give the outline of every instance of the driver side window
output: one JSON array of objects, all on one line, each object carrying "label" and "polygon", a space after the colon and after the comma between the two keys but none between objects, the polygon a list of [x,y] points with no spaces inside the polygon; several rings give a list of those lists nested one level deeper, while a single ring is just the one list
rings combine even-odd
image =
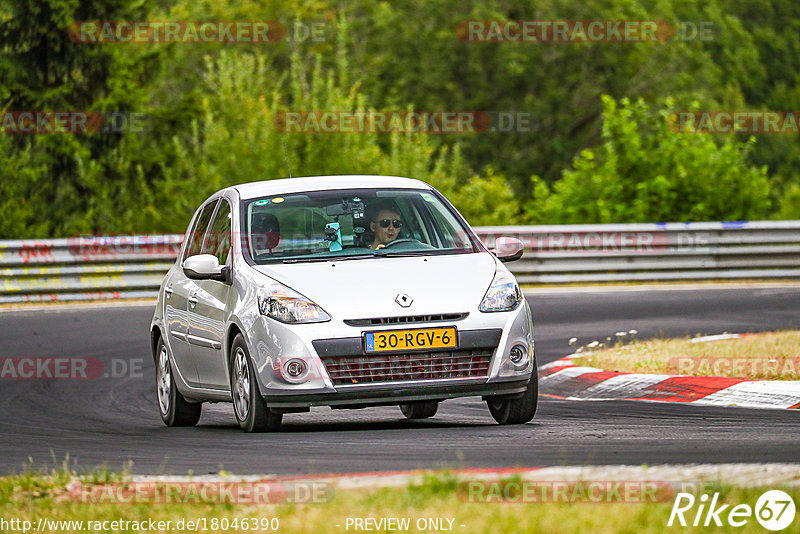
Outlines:
[{"label": "driver side window", "polygon": [[196,219],[194,224],[187,236],[189,242],[185,249],[183,260],[191,256],[196,255],[201,253],[203,240],[210,220],[216,207],[217,201],[212,201],[203,207]]},{"label": "driver side window", "polygon": [[201,254],[210,254],[217,257],[220,265],[225,265],[227,261],[231,245],[231,209],[229,204],[225,199],[221,199],[219,203],[219,207],[206,235],[203,246],[201,250]]}]

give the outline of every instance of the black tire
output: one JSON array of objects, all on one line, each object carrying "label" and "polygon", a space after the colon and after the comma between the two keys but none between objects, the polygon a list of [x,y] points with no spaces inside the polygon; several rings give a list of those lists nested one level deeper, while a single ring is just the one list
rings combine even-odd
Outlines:
[{"label": "black tire", "polygon": [[158,341],[156,352],[156,373],[157,399],[162,420],[168,427],[176,427],[195,426],[200,419],[202,407],[202,403],[192,403],[187,401],[177,389],[172,371],[172,360],[162,338]]},{"label": "black tire", "polygon": [[231,393],[235,415],[241,429],[248,433],[275,431],[281,427],[282,415],[269,409],[260,394],[255,376],[254,368],[242,335],[237,333],[231,348],[231,358],[230,373]]},{"label": "black tire", "polygon": [[433,417],[437,412],[439,403],[436,401],[427,401],[423,402],[416,402],[399,405],[402,413],[408,419],[423,419]]},{"label": "black tire", "polygon": [[492,416],[498,424],[504,425],[509,424],[524,424],[529,422],[533,419],[537,409],[538,399],[538,379],[535,370],[523,396],[511,399],[500,397],[501,398],[487,400],[487,405]]}]

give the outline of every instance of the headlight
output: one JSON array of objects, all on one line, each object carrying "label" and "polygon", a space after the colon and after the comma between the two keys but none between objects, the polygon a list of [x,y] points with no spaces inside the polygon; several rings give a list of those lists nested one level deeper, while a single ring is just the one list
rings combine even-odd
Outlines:
[{"label": "headlight", "polygon": [[479,310],[482,312],[491,312],[510,311],[516,308],[522,301],[522,292],[513,277],[506,273],[498,271],[480,305]]},{"label": "headlight", "polygon": [[330,321],[330,317],[321,307],[294,291],[284,286],[277,284],[269,287],[260,289],[257,294],[259,313],[284,323],[313,323]]}]

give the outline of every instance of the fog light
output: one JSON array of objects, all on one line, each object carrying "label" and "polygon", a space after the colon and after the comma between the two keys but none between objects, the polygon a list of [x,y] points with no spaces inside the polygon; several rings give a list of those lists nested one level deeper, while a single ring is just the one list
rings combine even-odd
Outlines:
[{"label": "fog light", "polygon": [[510,349],[509,357],[511,361],[515,366],[519,368],[523,368],[528,365],[527,354],[527,349],[522,345],[515,345]]},{"label": "fog light", "polygon": [[308,369],[307,364],[303,360],[297,359],[291,359],[284,363],[284,369],[285,375],[288,379],[293,380],[298,380],[303,378],[307,373]]}]

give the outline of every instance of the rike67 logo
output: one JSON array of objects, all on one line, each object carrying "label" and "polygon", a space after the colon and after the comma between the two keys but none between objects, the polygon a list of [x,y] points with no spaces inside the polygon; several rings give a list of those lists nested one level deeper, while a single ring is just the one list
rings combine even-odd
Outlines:
[{"label": "rike67 logo", "polygon": [[793,525],[796,513],[796,508],[792,497],[783,491],[777,490],[768,490],[758,498],[754,508],[747,504],[739,504],[734,506],[720,503],[720,493],[714,493],[710,499],[706,493],[697,498],[691,493],[678,493],[670,514],[667,526],[672,526],[676,523],[683,527],[690,526],[716,526],[721,527],[726,526],[741,527],[747,524],[754,518],[764,528],[771,531],[781,531]]}]

